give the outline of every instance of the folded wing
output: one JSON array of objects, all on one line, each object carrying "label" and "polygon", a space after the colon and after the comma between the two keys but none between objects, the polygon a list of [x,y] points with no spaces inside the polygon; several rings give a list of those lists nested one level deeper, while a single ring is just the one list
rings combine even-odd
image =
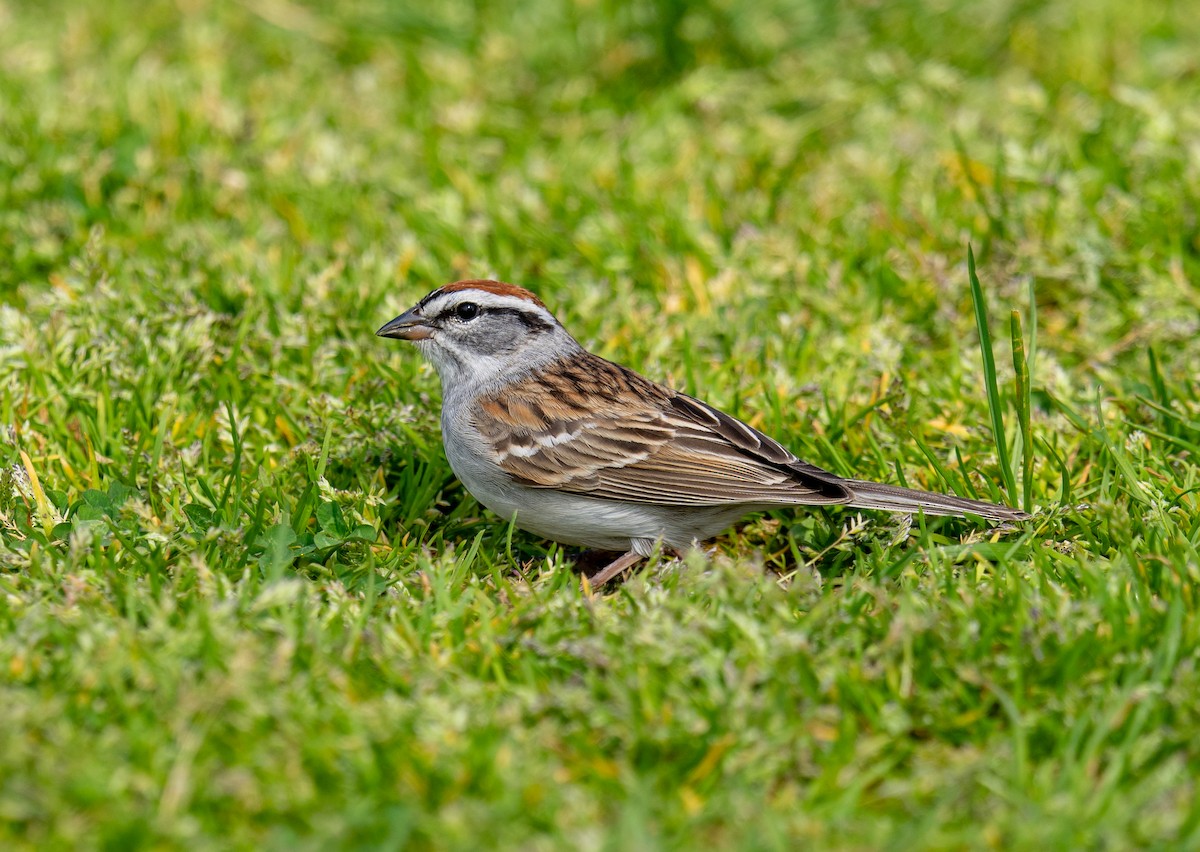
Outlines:
[{"label": "folded wing", "polygon": [[[852,493],[836,476],[800,460],[775,441],[726,414],[596,356],[585,354],[531,377],[480,403],[474,424],[489,445],[498,466],[523,485],[618,500],[679,506],[832,504],[849,502]],[[585,405],[598,399],[606,404],[599,410]]]}]

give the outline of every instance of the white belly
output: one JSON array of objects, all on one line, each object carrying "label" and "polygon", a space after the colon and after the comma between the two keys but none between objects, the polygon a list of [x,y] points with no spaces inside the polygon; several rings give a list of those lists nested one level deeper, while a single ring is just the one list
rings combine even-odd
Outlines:
[{"label": "white belly", "polygon": [[470,426],[448,429],[443,418],[444,447],[453,471],[472,495],[488,509],[522,529],[560,543],[623,552],[633,550],[648,556],[658,540],[679,551],[712,537],[755,508],[750,506],[670,507],[600,499],[548,489],[527,487],[514,482],[479,451],[483,442]]}]

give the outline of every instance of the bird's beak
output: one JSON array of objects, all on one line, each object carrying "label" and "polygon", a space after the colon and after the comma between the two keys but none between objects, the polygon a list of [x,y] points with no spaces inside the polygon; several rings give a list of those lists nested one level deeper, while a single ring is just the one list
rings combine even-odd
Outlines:
[{"label": "bird's beak", "polygon": [[419,314],[415,307],[387,323],[375,333],[379,336],[413,341],[427,339],[432,336],[433,327],[427,323]]}]

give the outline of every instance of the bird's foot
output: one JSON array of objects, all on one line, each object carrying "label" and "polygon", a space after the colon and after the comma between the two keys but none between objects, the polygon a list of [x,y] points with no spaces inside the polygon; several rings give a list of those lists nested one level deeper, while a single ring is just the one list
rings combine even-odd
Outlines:
[{"label": "bird's foot", "polygon": [[606,583],[644,558],[642,554],[631,550],[614,560],[597,572],[586,577],[591,587],[596,588]]}]

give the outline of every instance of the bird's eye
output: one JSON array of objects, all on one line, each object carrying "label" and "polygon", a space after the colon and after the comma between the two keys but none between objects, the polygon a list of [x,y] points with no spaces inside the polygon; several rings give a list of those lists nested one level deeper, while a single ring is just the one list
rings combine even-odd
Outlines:
[{"label": "bird's eye", "polygon": [[481,311],[477,304],[469,302],[465,302],[456,306],[455,313],[458,318],[463,321],[469,321],[477,317]]}]

